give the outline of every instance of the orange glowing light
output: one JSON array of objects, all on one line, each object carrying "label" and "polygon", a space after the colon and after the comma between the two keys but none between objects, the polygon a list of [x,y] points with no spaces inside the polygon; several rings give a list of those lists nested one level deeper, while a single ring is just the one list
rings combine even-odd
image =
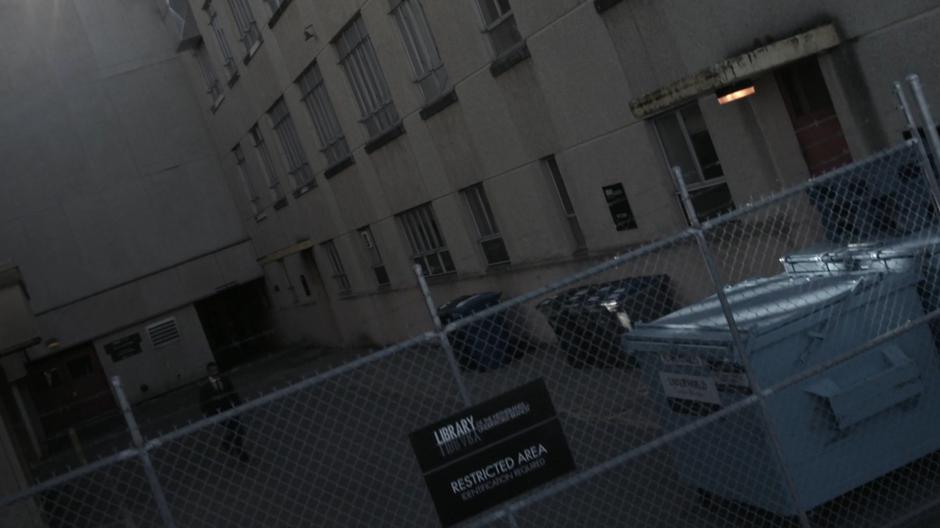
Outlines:
[{"label": "orange glowing light", "polygon": [[755,86],[751,85],[726,93],[723,93],[718,96],[718,100],[719,104],[724,105],[753,95],[757,92]]}]

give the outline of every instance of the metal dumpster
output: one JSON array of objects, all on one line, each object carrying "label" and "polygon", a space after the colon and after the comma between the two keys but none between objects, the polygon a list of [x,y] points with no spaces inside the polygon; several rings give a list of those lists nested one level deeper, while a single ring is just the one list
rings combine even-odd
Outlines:
[{"label": "metal dumpster", "polygon": [[[860,272],[886,272],[913,273],[920,277],[918,289],[925,312],[930,312],[940,308],[940,232],[930,230],[908,237],[872,243],[852,244],[839,248],[808,250],[785,256],[781,260],[785,271],[790,275],[847,273]],[[940,348],[940,322],[934,321],[931,326],[936,342]]]},{"label": "metal dumpster", "polygon": [[576,368],[588,366],[613,367],[635,366],[633,359],[620,353],[621,336],[639,322],[652,321],[669,313],[677,308],[668,275],[638,276],[616,281],[585,285],[567,290],[538,304],[537,309],[547,318],[570,365]]},{"label": "metal dumpster", "polygon": [[[814,508],[940,448],[940,425],[935,418],[940,406],[940,371],[934,342],[927,328],[920,326],[813,377],[781,390],[767,401],[769,427],[755,405],[713,422],[668,445],[677,472],[689,485],[709,494],[786,516]],[[745,282],[726,289],[757,382],[765,388],[845,353],[924,312],[916,289],[919,278],[912,273],[860,273],[831,275],[778,276]],[[686,426],[751,394],[747,374],[733,347],[729,329],[717,299],[712,297],[654,322],[638,326],[623,338],[625,352],[637,357],[667,431]],[[798,503],[789,502],[782,471],[785,467],[797,491]],[[780,458],[775,455],[768,433],[779,438]]]},{"label": "metal dumpster", "polygon": [[[509,338],[505,325],[505,312],[498,313],[466,325],[453,332],[450,336],[457,360],[463,368],[484,371],[497,368],[508,362],[510,357],[507,353]],[[439,307],[438,312],[441,322],[445,325],[499,304],[502,293],[498,292],[484,292],[459,297]]]}]

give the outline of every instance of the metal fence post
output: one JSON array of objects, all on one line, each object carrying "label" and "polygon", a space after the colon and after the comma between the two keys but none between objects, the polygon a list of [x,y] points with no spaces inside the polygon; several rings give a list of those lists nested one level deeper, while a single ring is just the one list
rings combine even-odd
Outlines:
[{"label": "metal fence post", "polygon": [[133,441],[134,445],[144,467],[145,473],[161,518],[166,528],[176,528],[177,526],[169,508],[166,498],[157,476],[150,457],[145,445],[135,418],[119,377],[115,375],[112,379],[112,386]]},{"label": "metal fence post", "polygon": [[[900,82],[894,82],[894,88],[895,94],[898,100],[900,110],[913,140],[916,142],[918,152],[924,165],[924,175],[931,193],[936,211],[940,215],[940,183],[938,183],[938,176],[935,172],[935,168],[931,162],[926,150],[924,143],[918,132],[915,120],[902,85]],[[929,114],[929,109],[925,111]]]},{"label": "metal fence post", "polygon": [[451,372],[454,377],[464,404],[469,407],[472,403],[471,397],[460,373],[459,365],[457,361],[450,341],[443,329],[437,309],[420,265],[416,263],[414,270],[429,313],[431,317],[434,328],[434,332],[438,337],[440,344],[446,355]]},{"label": "metal fence post", "polygon": [[687,189],[680,167],[674,167],[673,172],[684,209],[687,215],[700,253],[712,282],[724,316],[728,325],[734,346],[747,375],[752,393],[756,396],[771,448],[776,458],[784,478],[787,490],[795,506],[800,524],[802,528],[811,528],[811,524],[805,512],[800,509],[800,503],[795,483],[785,465],[779,439],[771,421],[765,398],[758,383],[734,317],[732,309],[725,293],[725,285],[720,275],[716,261],[709,246]]},{"label": "metal fence post", "polygon": [[932,145],[935,162],[940,163],[940,134],[937,130],[937,126],[924,93],[922,84],[918,75],[912,74],[906,78],[909,84],[920,109],[923,120],[926,135]]},{"label": "metal fence post", "polygon": [[[473,404],[470,394],[465,384],[451,343],[443,327],[434,301],[420,265],[416,263],[414,270],[429,313],[433,322],[434,332],[438,337],[441,346],[447,357],[449,366],[458,386],[463,403],[467,408]],[[514,513],[506,507],[506,518],[512,528],[519,528]]]}]

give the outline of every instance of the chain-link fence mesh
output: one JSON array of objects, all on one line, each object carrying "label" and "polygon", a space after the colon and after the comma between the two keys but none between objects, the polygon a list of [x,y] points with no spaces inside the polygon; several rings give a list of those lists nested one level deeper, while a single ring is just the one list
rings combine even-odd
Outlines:
[{"label": "chain-link fence mesh", "polygon": [[[0,502],[3,526],[178,526],[182,527],[429,526],[439,523],[407,434],[530,381],[545,380],[578,470],[467,522],[487,526],[680,526],[855,527],[905,522],[930,509],[940,492],[940,367],[935,320],[940,308],[940,222],[929,180],[936,177],[921,143],[912,141],[894,148],[522,296],[473,308],[474,296],[441,306],[437,330],[144,442],[92,467],[48,481]],[[162,490],[166,507],[151,494],[155,486]],[[149,478],[142,461],[152,461],[154,472]]]}]

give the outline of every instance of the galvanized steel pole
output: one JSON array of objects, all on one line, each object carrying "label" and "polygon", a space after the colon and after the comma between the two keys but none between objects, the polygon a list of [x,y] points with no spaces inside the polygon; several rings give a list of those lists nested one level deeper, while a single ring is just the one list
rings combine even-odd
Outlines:
[{"label": "galvanized steel pole", "polygon": [[673,168],[673,173],[683,206],[691,224],[698,247],[715,290],[735,348],[747,375],[752,393],[757,396],[770,447],[776,457],[785,482],[786,487],[798,516],[801,528],[812,528],[805,511],[802,511],[796,486],[785,464],[781,444],[767,408],[766,400],[757,381],[743,340],[733,315],[733,311],[727,298],[724,283],[720,276],[719,269],[707,241],[684,181],[681,168],[677,166]]},{"label": "galvanized steel pole", "polygon": [[113,390],[131,435],[138,456],[143,464],[145,473],[161,518],[166,528],[176,528],[176,524],[161,486],[137,423],[119,377],[115,375],[112,379]]}]

